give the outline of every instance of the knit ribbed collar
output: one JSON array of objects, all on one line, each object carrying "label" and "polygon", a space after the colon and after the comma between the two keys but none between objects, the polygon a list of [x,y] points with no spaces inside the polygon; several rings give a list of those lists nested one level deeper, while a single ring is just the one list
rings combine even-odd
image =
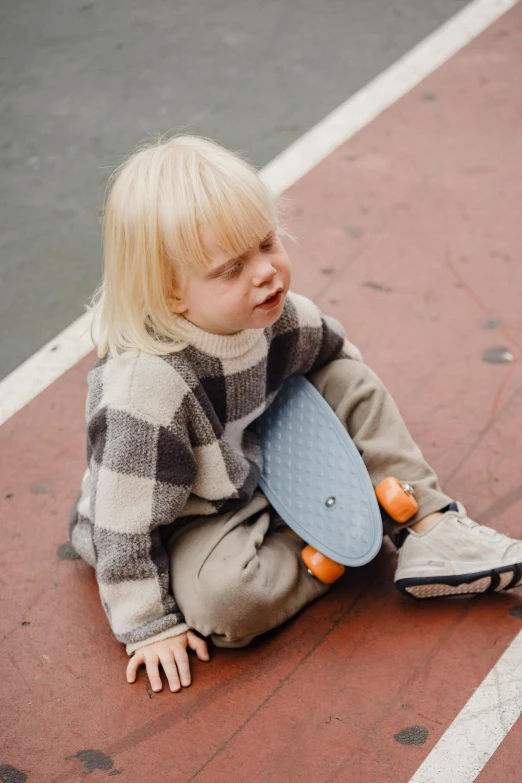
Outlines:
[{"label": "knit ribbed collar", "polygon": [[203,353],[222,359],[230,359],[242,356],[250,350],[259,340],[263,334],[264,329],[247,329],[231,335],[215,334],[202,329],[191,322],[183,316],[173,313],[176,334],[182,339]]}]

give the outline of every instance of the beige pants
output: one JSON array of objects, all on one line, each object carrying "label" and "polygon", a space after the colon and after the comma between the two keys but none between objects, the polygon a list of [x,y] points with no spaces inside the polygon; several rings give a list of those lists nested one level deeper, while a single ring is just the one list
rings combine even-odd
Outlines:
[{"label": "beige pants", "polygon": [[[173,594],[189,625],[205,636],[211,636],[217,646],[239,647],[247,645],[254,637],[283,623],[312,601],[326,592],[328,587],[309,574],[300,557],[302,545],[284,532],[285,528],[262,493],[258,491],[247,505],[238,511],[216,516],[195,518],[174,535],[169,544]],[[442,493],[435,474],[412,439],[391,396],[374,372],[361,362],[342,358],[309,377],[345,426],[362,455],[374,486],[390,474],[414,486],[419,512],[408,524],[447,505],[451,499]],[[386,532],[394,532],[390,522]]]}]

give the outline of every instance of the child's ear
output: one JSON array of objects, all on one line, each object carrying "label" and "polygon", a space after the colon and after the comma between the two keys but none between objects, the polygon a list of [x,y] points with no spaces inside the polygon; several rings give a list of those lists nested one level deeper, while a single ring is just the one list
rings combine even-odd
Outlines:
[{"label": "child's ear", "polygon": [[166,300],[168,306],[171,311],[178,314],[182,314],[187,311],[188,308],[184,302],[183,297],[174,295],[173,297]]}]

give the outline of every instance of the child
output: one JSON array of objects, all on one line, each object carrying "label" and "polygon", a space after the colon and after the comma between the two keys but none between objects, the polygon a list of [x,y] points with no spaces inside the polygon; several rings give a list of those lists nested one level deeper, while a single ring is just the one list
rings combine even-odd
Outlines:
[{"label": "child", "polygon": [[306,374],[344,423],[362,455],[374,486],[390,474],[413,486],[419,510],[406,527],[388,529],[400,548],[395,584],[416,597],[506,589],[522,584],[522,543],[471,522],[463,506],[442,493],[434,473],[411,438],[388,391],[346,339],[340,323],[322,313],[309,299],[290,292],[290,261],[283,246],[277,202],[250,165],[210,141],[194,137],[177,137],[137,151],[114,173],[105,209],[105,279],[94,301],[99,359],[89,374],[86,418],[88,467],[69,523],[72,543],[79,554],[95,568],[102,602],[115,636],[132,656],[127,667],[127,681],[134,682],[139,665],[145,664],[153,691],[161,690],[160,662],[173,692],[191,683],[187,646],[208,661],[207,636],[218,646],[239,647],[284,622],[328,589],[305,568],[300,556],[302,545],[270,507],[257,486],[262,464],[259,444],[250,424],[270,405],[284,380],[294,373]]}]

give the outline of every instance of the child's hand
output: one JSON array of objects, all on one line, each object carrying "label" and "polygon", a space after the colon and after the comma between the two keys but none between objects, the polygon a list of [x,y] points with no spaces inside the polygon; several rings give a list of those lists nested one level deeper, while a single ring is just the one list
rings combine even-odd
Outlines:
[{"label": "child's hand", "polygon": [[137,650],[131,658],[128,664],[126,673],[128,682],[133,683],[136,679],[137,670],[143,663],[146,667],[147,673],[153,691],[157,692],[162,690],[162,684],[158,664],[161,663],[169,684],[170,690],[175,692],[180,690],[180,679],[182,686],[186,687],[191,684],[191,678],[187,646],[194,650],[201,661],[208,661],[209,657],[207,643],[200,637],[191,631],[145,646]]}]

